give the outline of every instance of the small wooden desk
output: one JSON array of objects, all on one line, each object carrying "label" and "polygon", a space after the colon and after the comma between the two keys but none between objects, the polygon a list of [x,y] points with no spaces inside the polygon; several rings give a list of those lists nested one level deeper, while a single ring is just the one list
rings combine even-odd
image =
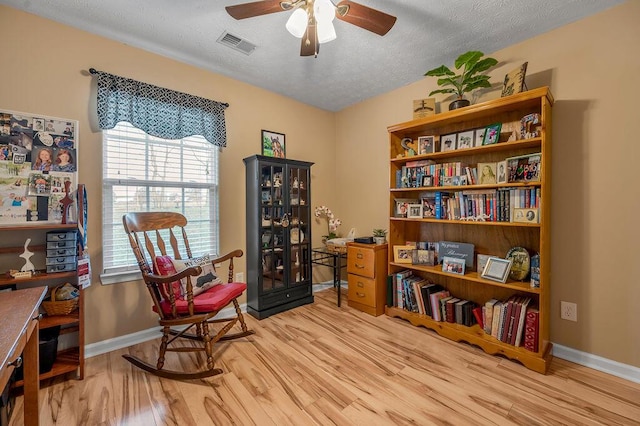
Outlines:
[{"label": "small wooden desk", "polygon": [[38,332],[39,328],[38,315],[38,309],[48,290],[45,286],[20,290],[0,293],[0,316],[3,320],[0,329],[0,390],[5,388],[16,366],[15,361],[22,355],[24,370],[24,425],[39,425],[39,405],[38,401],[39,385],[39,343]]},{"label": "small wooden desk", "polygon": [[341,269],[347,266],[346,262],[342,263],[342,259],[347,259],[347,252],[341,253],[329,250],[324,246],[322,247],[312,248],[312,264],[331,267],[333,271],[333,285],[337,292],[337,306],[341,306]]}]

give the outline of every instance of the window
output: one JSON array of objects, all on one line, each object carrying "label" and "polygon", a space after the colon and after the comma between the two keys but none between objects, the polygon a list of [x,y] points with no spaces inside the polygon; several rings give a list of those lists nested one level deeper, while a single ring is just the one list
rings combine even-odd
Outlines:
[{"label": "window", "polygon": [[103,130],[103,284],[131,279],[128,273],[140,272],[122,224],[122,217],[125,213],[137,211],[174,211],[184,214],[188,220],[187,231],[193,255],[208,253],[214,255],[219,252],[218,177],[218,149],[199,135],[177,140],[168,140],[151,136],[128,123],[122,121],[112,130]]}]

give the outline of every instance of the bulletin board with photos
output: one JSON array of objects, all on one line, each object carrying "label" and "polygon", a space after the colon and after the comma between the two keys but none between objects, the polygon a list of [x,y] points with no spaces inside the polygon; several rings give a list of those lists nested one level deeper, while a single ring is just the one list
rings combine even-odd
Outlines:
[{"label": "bulletin board with photos", "polygon": [[0,225],[36,222],[62,223],[62,206],[60,202],[65,196],[65,182],[70,181],[70,188],[76,188],[78,167],[78,132],[79,124],[77,120],[53,117],[39,114],[18,112],[0,109]]}]

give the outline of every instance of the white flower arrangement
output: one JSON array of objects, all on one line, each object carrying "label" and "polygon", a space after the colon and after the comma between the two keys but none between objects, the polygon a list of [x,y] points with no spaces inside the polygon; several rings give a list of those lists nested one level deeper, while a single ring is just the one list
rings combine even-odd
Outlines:
[{"label": "white flower arrangement", "polygon": [[322,237],[328,240],[330,239],[337,238],[338,234],[336,232],[338,227],[342,224],[341,220],[336,218],[330,209],[326,206],[322,205],[315,208],[315,213],[316,221],[319,222],[321,218],[326,219],[327,223],[327,234]]}]

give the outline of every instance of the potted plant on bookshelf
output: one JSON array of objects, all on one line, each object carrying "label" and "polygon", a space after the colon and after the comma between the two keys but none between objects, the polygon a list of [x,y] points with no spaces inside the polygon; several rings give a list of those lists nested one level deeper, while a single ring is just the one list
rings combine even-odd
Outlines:
[{"label": "potted plant on bookshelf", "polygon": [[470,105],[470,101],[464,98],[464,94],[472,91],[478,88],[487,88],[491,87],[488,75],[481,74],[497,64],[497,60],[490,57],[482,58],[485,55],[479,51],[469,51],[460,55],[455,61],[455,70],[463,70],[457,75],[450,69],[446,66],[442,65],[427,72],[423,75],[428,76],[442,77],[437,80],[437,84],[442,88],[430,92],[429,96],[439,93],[456,95],[456,99],[449,106],[449,110],[455,109]]},{"label": "potted plant on bookshelf", "polygon": [[377,244],[383,244],[386,242],[386,238],[387,230],[385,229],[373,229],[373,234],[374,242]]}]

